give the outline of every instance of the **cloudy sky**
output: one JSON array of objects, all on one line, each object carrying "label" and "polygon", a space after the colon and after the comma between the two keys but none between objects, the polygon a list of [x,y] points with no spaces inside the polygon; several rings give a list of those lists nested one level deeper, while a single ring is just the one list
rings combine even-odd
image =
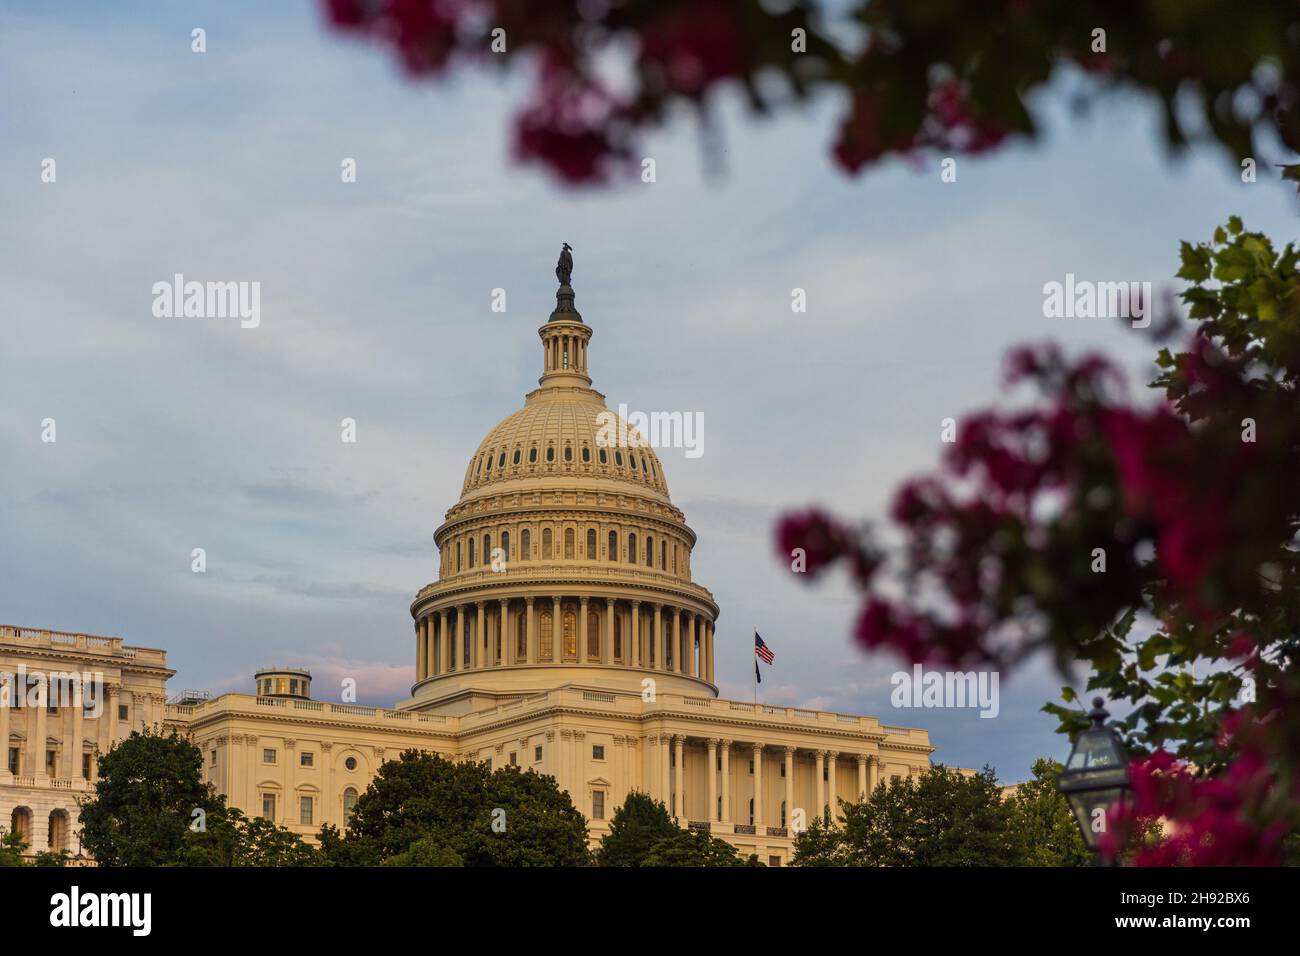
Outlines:
[{"label": "cloudy sky", "polygon": [[[762,687],[765,701],[866,713],[931,730],[937,759],[1022,780],[1033,757],[1069,750],[1039,709],[1061,682],[1045,663],[1003,677],[1000,718],[982,721],[974,711],[896,711],[888,701],[896,659],[861,654],[847,637],[855,605],[842,580],[799,587],[772,553],[771,527],[781,511],[818,501],[846,515],[879,516],[900,480],[935,463],[941,419],[999,401],[999,358],[1009,344],[1047,338],[1108,350],[1141,380],[1149,344],[1110,321],[1044,318],[1042,284],[1065,276],[1171,284],[1179,239],[1202,240],[1231,213],[1284,240],[1294,234],[1296,207],[1276,183],[1241,184],[1228,158],[1202,153],[1171,162],[1158,145],[1155,108],[1138,98],[1112,98],[1082,121],[1068,116],[1061,87],[1036,105],[1048,138],[959,164],[957,183],[941,183],[936,165],[889,164],[851,181],[826,158],[838,103],[823,101],[805,115],[757,124],[733,101],[719,102],[723,150],[710,162],[695,124],[685,114],[647,143],[659,180],[577,195],[509,161],[508,117],[520,99],[522,77],[462,76],[448,86],[405,81],[381,51],[328,33],[309,0],[278,4],[0,4],[0,623],[112,635],[169,651],[174,689],[250,690],[253,669],[277,662],[312,667],[321,697],[356,676],[364,702],[386,704],[406,696],[414,673],[409,599],[437,574],[431,534],[457,496],[469,457],[487,430],[518,407],[541,371],[537,329],[553,307],[553,265],[561,241],[575,246],[577,304],[595,332],[590,353],[595,384],[614,406],[703,413],[705,455],[661,451],[673,497],[699,535],[693,570],[720,602],[717,668],[724,695],[750,696],[751,629],[758,627],[778,656]],[[154,317],[152,285],[173,276],[261,282],[261,325]],[[206,28],[208,53],[190,53],[190,30]],[[358,421],[357,444],[339,441],[343,417]],[[339,181],[344,157],[357,160],[358,182]],[[807,314],[791,314],[794,287],[807,290]],[[207,574],[191,573],[193,548],[207,550]],[[507,290],[507,312],[491,311],[493,289]],[[57,182],[40,181],[45,158],[56,160]],[[56,420],[57,442],[41,442],[45,418]]]}]

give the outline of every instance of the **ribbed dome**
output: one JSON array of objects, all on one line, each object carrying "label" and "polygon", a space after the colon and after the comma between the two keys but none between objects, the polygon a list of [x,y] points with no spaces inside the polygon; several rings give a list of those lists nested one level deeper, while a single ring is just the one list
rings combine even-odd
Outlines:
[{"label": "ribbed dome", "polygon": [[[461,496],[482,488],[516,480],[543,482],[555,476],[591,477],[601,483],[611,482],[668,496],[668,490],[660,463],[651,446],[639,442],[639,434],[606,407],[600,394],[590,389],[548,389],[534,391],[524,407],[499,423],[480,444],[467,469]],[[618,435],[625,435],[626,445],[618,444]]]}]

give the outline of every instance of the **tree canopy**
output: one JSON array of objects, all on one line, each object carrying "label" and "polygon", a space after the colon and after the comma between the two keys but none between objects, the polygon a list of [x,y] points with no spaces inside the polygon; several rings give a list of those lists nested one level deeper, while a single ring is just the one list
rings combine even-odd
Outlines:
[{"label": "tree canopy", "polygon": [[507,765],[493,772],[486,763],[452,762],[439,756],[412,750],[382,764],[370,785],[359,798],[343,834],[331,826],[321,829],[321,852],[329,863],[340,865],[582,866],[590,863],[585,820],[553,778]]}]

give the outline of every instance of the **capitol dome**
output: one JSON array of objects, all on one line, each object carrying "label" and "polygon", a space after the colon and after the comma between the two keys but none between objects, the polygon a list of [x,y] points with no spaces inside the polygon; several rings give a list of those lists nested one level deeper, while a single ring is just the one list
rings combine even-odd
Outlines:
[{"label": "capitol dome", "polygon": [[421,589],[411,607],[417,630],[417,677],[411,707],[439,710],[478,698],[516,697],[571,683],[641,693],[652,678],[654,686],[677,693],[715,696],[713,638],[718,609],[709,591],[691,580],[690,556],[696,540],[681,511],[671,503],[664,469],[653,449],[606,405],[589,376],[588,345],[593,332],[574,305],[574,291],[563,274],[551,317],[538,329],[543,351],[542,376],[522,408],[498,423],[481,442],[466,468],[461,496],[434,534],[440,560],[437,580]]}]

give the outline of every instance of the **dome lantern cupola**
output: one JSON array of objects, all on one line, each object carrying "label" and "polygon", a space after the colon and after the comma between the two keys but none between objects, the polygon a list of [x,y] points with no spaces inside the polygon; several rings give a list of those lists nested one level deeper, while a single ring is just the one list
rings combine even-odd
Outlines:
[{"label": "dome lantern cupola", "polygon": [[538,382],[544,387],[569,387],[590,388],[592,381],[588,373],[587,349],[592,330],[584,323],[574,304],[575,294],[571,284],[572,260],[570,246],[565,242],[555,271],[559,285],[556,295],[556,305],[547,322],[538,330],[543,346],[543,374]]}]

